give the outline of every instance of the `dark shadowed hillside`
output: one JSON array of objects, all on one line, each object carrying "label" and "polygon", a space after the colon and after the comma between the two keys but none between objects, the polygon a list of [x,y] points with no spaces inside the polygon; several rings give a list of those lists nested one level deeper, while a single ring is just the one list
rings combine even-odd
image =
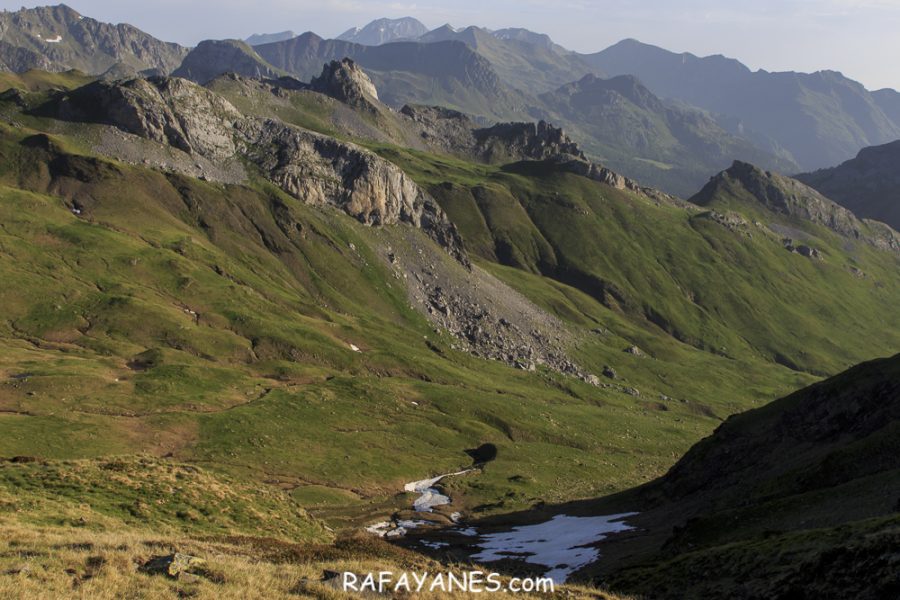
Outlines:
[{"label": "dark shadowed hillside", "polygon": [[839,203],[859,216],[884,222],[895,228],[900,228],[900,141],[884,145],[862,149],[856,157],[838,166],[796,176],[799,180],[803,181],[823,194]]},{"label": "dark shadowed hillside", "polygon": [[[640,492],[644,500],[654,506],[641,517],[646,524],[660,518],[658,525],[649,525],[652,562],[620,569],[605,579],[612,588],[650,598],[795,598],[800,597],[881,599],[895,597],[900,590],[897,555],[900,490],[900,354],[892,358],[869,362],[756,410],[729,418],[713,435],[694,446],[666,475]],[[627,560],[642,562],[639,536],[617,542],[637,553]]]}]

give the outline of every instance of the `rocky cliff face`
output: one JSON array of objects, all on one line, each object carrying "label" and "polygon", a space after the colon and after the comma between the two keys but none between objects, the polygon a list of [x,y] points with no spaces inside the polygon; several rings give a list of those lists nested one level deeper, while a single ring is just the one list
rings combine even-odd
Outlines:
[{"label": "rocky cliff face", "polygon": [[218,163],[239,157],[250,162],[266,177],[288,193],[310,204],[336,206],[367,225],[409,224],[424,230],[453,256],[465,264],[469,262],[456,229],[436,203],[395,165],[357,146],[270,119],[245,117],[225,99],[187,80],[176,78],[154,78],[115,82],[98,81],[61,97],[42,109],[43,113],[70,120],[104,123],[130,133]]},{"label": "rocky cliff face", "polygon": [[354,61],[348,58],[344,58],[340,61],[332,61],[324,66],[322,74],[311,81],[310,86],[312,90],[329,96],[354,107],[375,110],[373,103],[378,101],[377,89],[368,76]]},{"label": "rocky cliff face", "polygon": [[756,201],[773,212],[810,221],[825,226],[846,237],[867,242],[879,248],[900,251],[900,236],[890,228],[880,223],[860,220],[850,212],[808,186],[796,180],[763,170],[748,163],[735,161],[732,167],[714,177],[691,201],[706,207],[725,194],[739,197],[742,192],[747,193]]},{"label": "rocky cliff face", "polygon": [[101,74],[117,63],[122,63],[138,71],[150,71],[168,73],[178,66],[188,51],[177,44],[163,42],[127,24],[112,25],[85,17],[64,5],[0,13],[0,68],[16,72],[22,72],[33,68],[54,71],[77,69],[90,74]]},{"label": "rocky cliff face", "polygon": [[335,205],[367,225],[380,225],[406,223],[422,229],[463,263],[467,260],[456,230],[436,203],[397,166],[361,148],[269,119],[245,119],[238,124],[236,129],[243,144],[243,153],[273,181],[289,194],[315,205]]}]

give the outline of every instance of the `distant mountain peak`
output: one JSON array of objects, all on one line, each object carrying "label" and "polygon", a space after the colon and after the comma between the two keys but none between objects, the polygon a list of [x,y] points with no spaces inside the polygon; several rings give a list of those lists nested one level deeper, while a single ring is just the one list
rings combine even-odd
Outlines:
[{"label": "distant mountain peak", "polygon": [[174,76],[188,79],[203,84],[226,72],[230,72],[249,77],[270,77],[282,74],[261,57],[245,42],[238,40],[207,40],[202,42],[187,55],[179,68],[172,72]]},{"label": "distant mountain peak", "polygon": [[532,31],[524,28],[506,28],[495,31],[491,31],[491,35],[501,40],[522,42],[546,49],[562,55],[567,54],[571,54],[571,51],[553,41],[549,35]]},{"label": "distant mountain peak", "polygon": [[643,108],[661,112],[665,109],[662,101],[648,89],[635,77],[631,75],[621,75],[610,78],[603,78],[590,72],[578,81],[562,87],[559,92],[570,95],[587,94],[607,94],[614,93]]},{"label": "distant mountain peak", "polygon": [[297,36],[294,32],[290,30],[274,33],[253,34],[244,41],[251,46],[255,46],[287,40]]},{"label": "distant mountain peak", "polygon": [[403,40],[414,40],[428,32],[427,27],[415,18],[409,17],[396,18],[398,19],[383,18],[377,19],[362,27],[354,27],[339,35],[336,39],[360,44],[377,46],[394,41]]}]

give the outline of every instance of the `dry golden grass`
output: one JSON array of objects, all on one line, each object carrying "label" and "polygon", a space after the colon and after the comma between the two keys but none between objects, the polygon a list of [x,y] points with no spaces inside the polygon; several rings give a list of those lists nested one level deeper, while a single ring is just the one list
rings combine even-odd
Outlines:
[{"label": "dry golden grass", "polygon": [[[7,524],[0,527],[0,598],[24,600],[70,598],[100,599],[143,598],[251,599],[256,598],[338,598],[357,597],[319,583],[324,570],[349,571],[356,573],[391,571],[447,572],[447,568],[427,558],[367,536],[345,538],[332,545],[303,545],[262,538],[235,537],[205,538],[168,538],[138,531],[93,532],[71,528],[38,528]],[[138,568],[151,557],[177,551],[204,558],[208,564],[207,576],[184,581],[142,573]],[[596,590],[567,586],[539,597],[616,599]],[[419,598],[463,598],[465,594],[422,593],[405,596]],[[529,598],[528,594],[480,594],[477,596]]]}]

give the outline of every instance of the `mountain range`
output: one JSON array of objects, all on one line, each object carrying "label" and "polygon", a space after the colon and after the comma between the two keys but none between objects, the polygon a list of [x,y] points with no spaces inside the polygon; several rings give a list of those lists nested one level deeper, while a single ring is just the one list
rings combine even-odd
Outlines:
[{"label": "mountain range", "polygon": [[[103,25],[62,7],[7,12],[0,38],[6,45],[6,68],[19,72],[35,66],[59,71],[74,67],[88,73],[176,72],[203,82],[230,71],[246,75],[275,76],[289,74],[307,82],[325,62],[351,57],[367,70],[387,103],[397,109],[409,103],[447,106],[487,121],[546,120],[564,125],[589,153],[627,175],[671,193],[687,196],[736,158],[788,174],[828,167],[853,157],[863,147],[886,143],[900,137],[900,95],[892,90],[869,91],[835,71],[810,74],[753,72],[734,59],[677,54],[629,39],[595,54],[580,54],[566,50],[546,36],[522,29],[453,28],[449,24],[430,31],[416,19],[379,19],[363,27],[350,29],[335,40],[326,40],[310,32],[297,36],[289,31],[271,36],[255,35],[241,48],[237,42],[203,42],[192,51],[159,41],[128,26]],[[617,76],[633,76],[644,92],[625,95]],[[35,35],[56,35],[57,30],[69,32],[58,45],[43,42]],[[106,50],[85,60],[93,43]],[[94,29],[85,34],[86,22]]]},{"label": "mountain range", "polygon": [[802,169],[809,170],[833,165],[853,156],[862,147],[885,143],[900,137],[900,125],[896,120],[896,109],[890,106],[890,92],[873,93],[834,70],[811,73],[752,71],[738,61],[721,56],[699,57],[686,53],[678,54],[633,40],[625,40],[601,52],[585,56],[585,60],[608,75],[630,74],[636,77],[661,97],[676,99],[713,112],[762,147],[783,154],[796,162]]}]

